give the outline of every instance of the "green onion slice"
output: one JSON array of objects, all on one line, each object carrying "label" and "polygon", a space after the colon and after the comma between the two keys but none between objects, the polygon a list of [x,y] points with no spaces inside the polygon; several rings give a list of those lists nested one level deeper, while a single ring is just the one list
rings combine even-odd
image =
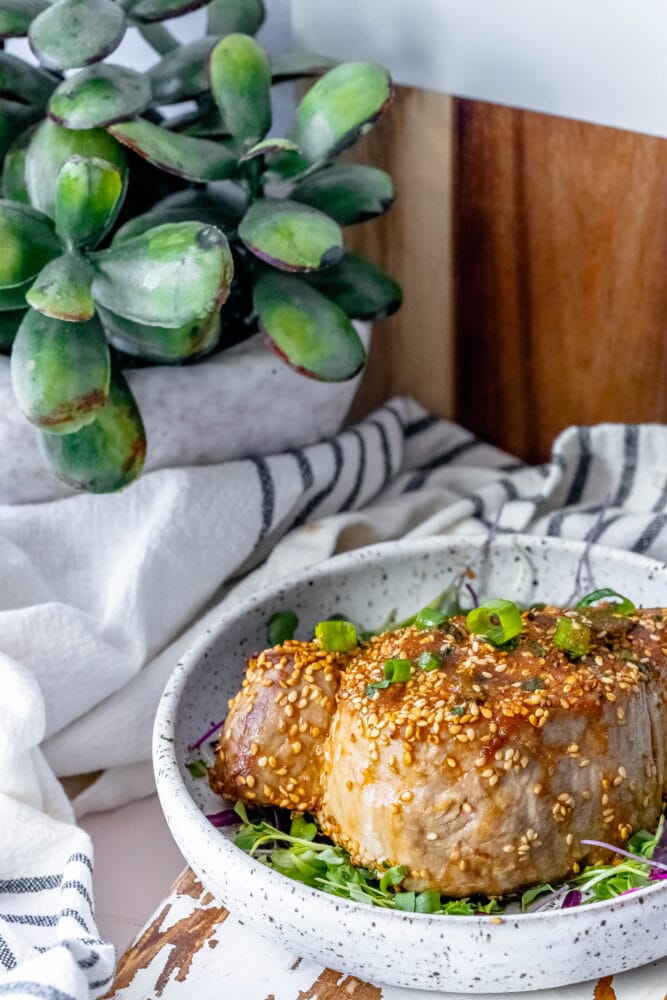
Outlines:
[{"label": "green onion slice", "polygon": [[576,605],[576,610],[583,610],[589,608],[601,600],[611,598],[615,598],[618,602],[613,610],[615,614],[623,615],[627,615],[635,610],[635,605],[631,600],[612,589],[608,588],[603,588],[594,591],[582,598]]},{"label": "green onion slice", "polygon": [[315,635],[320,642],[324,650],[330,652],[346,652],[355,648],[358,643],[356,627],[348,621],[332,620],[327,620],[316,624]]},{"label": "green onion slice", "polygon": [[292,639],[298,625],[298,618],[294,612],[289,610],[275,612],[267,622],[267,641],[270,646],[280,645],[286,641]]},{"label": "green onion slice", "polygon": [[377,691],[385,689],[389,686],[390,682],[389,680],[384,679],[377,682],[370,683],[366,686],[365,693],[367,697],[373,697]]},{"label": "green onion slice", "polygon": [[407,681],[410,677],[412,670],[412,663],[409,659],[397,658],[391,658],[385,661],[384,668],[384,677],[390,683],[398,683]]},{"label": "green onion slice", "polygon": [[520,610],[513,602],[501,599],[488,600],[470,612],[466,618],[466,625],[471,633],[482,637],[492,644],[498,646],[503,645],[520,634],[522,630],[522,623]]},{"label": "green onion slice", "polygon": [[419,666],[423,671],[428,672],[434,671],[440,667],[442,662],[442,658],[433,653],[423,651],[418,658],[417,662]]},{"label": "green onion slice", "polygon": [[585,624],[566,617],[558,619],[557,627],[553,639],[554,644],[572,657],[580,658],[589,650],[591,638],[590,630]]},{"label": "green onion slice", "polygon": [[186,762],[185,766],[193,779],[205,778],[208,774],[208,768],[206,762],[201,758],[190,762]]},{"label": "green onion slice", "polygon": [[435,607],[427,606],[419,611],[414,618],[414,625],[421,629],[427,630],[436,628],[448,619],[445,615]]}]

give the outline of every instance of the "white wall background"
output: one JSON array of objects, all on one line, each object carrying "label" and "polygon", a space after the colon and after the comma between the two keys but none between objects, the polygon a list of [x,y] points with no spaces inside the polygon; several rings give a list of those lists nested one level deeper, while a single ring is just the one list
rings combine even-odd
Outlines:
[{"label": "white wall background", "polygon": [[440,91],[528,109],[538,110],[667,137],[667,2],[663,0],[329,0],[292,0],[294,37],[298,45],[334,57],[374,59],[388,66],[398,81]]}]

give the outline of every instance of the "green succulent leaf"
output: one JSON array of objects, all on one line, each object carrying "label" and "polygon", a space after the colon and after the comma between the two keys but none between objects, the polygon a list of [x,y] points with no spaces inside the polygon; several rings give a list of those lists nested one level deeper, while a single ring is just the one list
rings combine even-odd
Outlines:
[{"label": "green succulent leaf", "polygon": [[238,33],[226,35],[217,43],[211,54],[209,64],[211,91],[223,119],[227,125],[232,136],[241,140],[249,147],[261,139],[271,127],[271,104],[270,100],[271,70],[267,54],[250,36]]},{"label": "green succulent leaf", "polygon": [[48,118],[37,130],[28,148],[26,159],[26,182],[32,204],[51,217],[55,215],[55,193],[59,174],[65,163],[73,157],[93,158],[107,161],[119,169],[124,181],[127,173],[127,159],[123,148],[105,129],[77,130],[68,130]]},{"label": "green succulent leaf", "polygon": [[114,492],[133,482],[140,474],[145,460],[146,440],[142,420],[135,400],[120,370],[113,366],[108,401],[98,412],[92,422],[75,433],[60,435],[38,431],[40,448],[47,463],[57,477],[74,488],[96,493]]},{"label": "green succulent leaf", "polygon": [[0,96],[15,99],[26,103],[44,107],[48,101],[51,93],[58,83],[56,78],[40,67],[30,65],[23,60],[5,51],[0,51]]},{"label": "green succulent leaf", "polygon": [[26,299],[26,295],[32,283],[32,279],[18,285],[4,288],[0,288],[0,312],[20,310],[27,306]]},{"label": "green succulent leaf", "polygon": [[0,159],[4,156],[19,135],[31,125],[43,117],[43,113],[36,107],[0,98]]},{"label": "green succulent leaf", "polygon": [[2,170],[2,197],[25,204],[30,204],[25,175],[27,148],[34,131],[34,127],[30,127],[18,135],[18,136],[9,148],[4,158]]},{"label": "green succulent leaf", "polygon": [[20,408],[32,423],[55,434],[69,434],[90,423],[108,398],[110,374],[109,351],[101,324],[96,318],[83,322],[66,322],[48,317],[31,308],[26,314],[16,335],[12,349],[11,366],[12,385]]},{"label": "green succulent leaf", "polygon": [[160,225],[138,236],[114,244],[109,248],[89,256],[95,271],[93,290],[95,300],[108,310],[127,319],[143,324],[175,328],[210,315],[228,296],[233,275],[233,261],[225,235],[217,228],[194,222]]},{"label": "green succulent leaf", "polygon": [[7,351],[12,345],[19,327],[26,313],[26,309],[19,309],[15,310],[0,311],[0,351]]},{"label": "green succulent leaf", "polygon": [[292,199],[315,207],[329,215],[342,226],[359,223],[382,214],[390,207],[394,199],[394,190],[391,178],[385,171],[365,165],[343,164],[327,167],[310,175],[297,183],[290,195]]},{"label": "green succulent leaf", "polygon": [[[2,289],[21,286],[34,278],[48,261],[60,254],[61,248],[50,219],[30,206],[7,200],[0,200],[0,207],[0,285]],[[23,304],[19,302],[4,308],[15,308]]]},{"label": "green succulent leaf", "polygon": [[156,22],[177,17],[206,5],[209,0],[139,0],[131,5],[131,18],[147,23]]},{"label": "green succulent leaf", "polygon": [[295,139],[305,156],[313,163],[329,160],[356,141],[359,137],[369,131],[389,104],[393,95],[391,80],[386,70],[376,64],[361,62],[350,62],[338,65],[319,79],[302,99],[296,113]]},{"label": "green succulent leaf", "polygon": [[334,302],[352,318],[365,320],[384,318],[392,314],[400,307],[402,300],[402,292],[400,286],[380,268],[363,258],[347,252],[340,262],[331,268],[312,274],[309,278],[309,283]]},{"label": "green succulent leaf", "polygon": [[26,36],[32,20],[45,10],[49,5],[47,0],[0,0],[0,39]]},{"label": "green succulent leaf", "polygon": [[147,76],[151,86],[154,99],[157,103],[166,104],[174,103],[196,97],[207,92],[209,88],[208,69],[208,62],[211,52],[218,40],[218,35],[208,35],[178,47],[164,56],[148,71]]},{"label": "green succulent leaf", "polygon": [[269,138],[259,142],[246,151],[239,159],[239,164],[261,156],[268,157],[276,154],[291,153],[298,153],[299,151],[295,143],[290,140],[282,138]]},{"label": "green succulent leaf", "polygon": [[278,82],[319,75],[337,64],[335,60],[325,56],[299,51],[293,51],[270,56],[273,81]]},{"label": "green succulent leaf", "polygon": [[99,314],[109,341],[119,350],[162,364],[200,356],[213,348],[219,339],[220,329],[220,310],[216,308],[210,316],[194,320],[179,327],[168,327],[140,324],[116,315],[108,310],[98,306]]},{"label": "green succulent leaf", "polygon": [[32,21],[28,33],[31,48],[40,61],[49,68],[60,70],[85,66],[102,59],[111,53],[122,40],[126,25],[124,12],[120,4],[107,0],[56,0]]},{"label": "green succulent leaf", "polygon": [[74,252],[59,257],[49,262],[42,270],[26,295],[26,300],[36,310],[51,318],[72,322],[79,322],[91,319],[94,315],[95,309],[91,291],[93,273],[90,265],[81,254]]},{"label": "green succulent leaf", "polygon": [[76,156],[66,161],[58,175],[56,183],[54,212],[57,233],[69,247],[93,247],[98,244],[114,223],[122,204],[125,193],[124,177],[118,167],[106,160]]},{"label": "green succulent leaf", "polygon": [[76,130],[98,128],[136,116],[150,104],[152,97],[150,85],[145,76],[131,69],[104,62],[82,70],[62,82],[51,96],[48,111],[51,118],[67,128]]},{"label": "green succulent leaf", "polygon": [[207,29],[209,34],[225,35],[237,32],[253,35],[258,31],[265,19],[265,9],[263,0],[212,0],[208,7],[208,25]]},{"label": "green succulent leaf", "polygon": [[241,188],[228,182],[223,191],[210,189],[206,191],[190,189],[170,195],[152,207],[149,212],[128,220],[114,235],[113,244],[116,245],[122,241],[142,234],[159,225],[194,221],[219,228],[226,232],[234,230],[244,213],[246,204],[246,196]]},{"label": "green succulent leaf", "polygon": [[277,268],[290,271],[309,271],[329,266],[339,261],[343,253],[343,240],[340,228],[332,219],[313,208],[286,199],[282,200],[265,198],[256,201],[250,206],[239,227],[239,236],[248,249],[256,256]]},{"label": "green succulent leaf", "polygon": [[229,138],[229,131],[216,106],[204,111],[189,112],[169,120],[168,125],[169,129],[181,133],[197,137]]},{"label": "green succulent leaf", "polygon": [[363,367],[366,357],[364,348],[348,316],[338,307],[303,280],[276,272],[267,272],[261,275],[254,289],[253,303],[262,328],[276,352],[291,366],[301,373],[323,381],[342,381],[354,377]]},{"label": "green succulent leaf", "polygon": [[110,126],[109,132],[123,144],[133,149],[136,153],[167,172],[194,181],[208,181],[221,180],[234,176],[237,168],[236,156],[225,144],[171,132],[142,118],[130,122]]}]

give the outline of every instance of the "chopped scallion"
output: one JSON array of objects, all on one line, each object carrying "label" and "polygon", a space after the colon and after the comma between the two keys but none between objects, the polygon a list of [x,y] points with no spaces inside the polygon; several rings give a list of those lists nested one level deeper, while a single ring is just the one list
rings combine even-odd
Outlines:
[{"label": "chopped scallion", "polygon": [[533,692],[546,689],[546,685],[544,681],[541,677],[535,677],[523,682],[521,686],[523,690]]},{"label": "chopped scallion", "polygon": [[320,642],[324,650],[328,652],[346,652],[355,648],[358,644],[357,631],[355,625],[347,621],[335,620],[327,620],[316,624],[315,635]]},{"label": "chopped scallion", "polygon": [[590,630],[585,624],[566,617],[558,619],[557,627],[553,639],[554,644],[572,657],[578,658],[584,655],[589,650],[591,638]]},{"label": "chopped scallion", "polygon": [[201,758],[194,761],[186,762],[185,766],[192,777],[196,779],[208,777],[208,768],[206,762]]},{"label": "chopped scallion", "polygon": [[448,619],[445,615],[435,607],[427,606],[419,611],[416,615],[414,621],[415,626],[421,629],[427,630],[436,628]]},{"label": "chopped scallion", "polygon": [[425,651],[423,651],[418,658],[417,662],[419,666],[423,671],[428,672],[434,671],[440,667],[443,659],[436,654]]},{"label": "chopped scallion", "polygon": [[608,588],[603,588],[594,591],[587,595],[578,602],[576,606],[576,610],[583,610],[591,607],[599,601],[605,599],[613,598],[618,602],[613,609],[614,613],[621,615],[627,615],[635,610],[635,605],[631,600],[612,589]]},{"label": "chopped scallion", "polygon": [[407,681],[410,677],[412,670],[412,663],[409,659],[397,658],[391,658],[385,661],[384,668],[384,677],[390,683],[398,683]]},{"label": "chopped scallion", "polygon": [[522,630],[522,623],[520,610],[513,602],[501,599],[487,601],[471,611],[466,618],[466,625],[471,633],[482,637],[492,644],[498,646],[505,644],[520,634]]},{"label": "chopped scallion", "polygon": [[298,624],[298,618],[294,612],[289,610],[275,612],[269,619],[267,623],[267,641],[270,646],[280,645],[286,641],[293,638]]},{"label": "chopped scallion", "polygon": [[367,697],[373,697],[377,691],[385,689],[389,686],[390,682],[389,680],[384,679],[375,683],[370,683],[366,686],[365,693]]}]

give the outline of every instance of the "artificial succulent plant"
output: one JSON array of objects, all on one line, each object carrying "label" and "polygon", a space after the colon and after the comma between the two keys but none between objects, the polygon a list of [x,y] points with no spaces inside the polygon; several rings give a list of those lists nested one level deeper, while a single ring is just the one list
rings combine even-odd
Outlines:
[{"label": "artificial succulent plant", "polygon": [[[162,364],[194,360],[262,330],[268,344],[295,370],[324,381],[353,378],[365,362],[365,350],[350,320],[386,316],[401,304],[399,286],[375,265],[344,250],[341,228],[382,214],[394,200],[391,179],[385,172],[362,164],[332,162],[377,120],[392,98],[391,80],[384,68],[368,63],[331,63],[299,52],[270,57],[252,37],[264,21],[263,0],[0,0],[0,38],[26,37],[40,65],[29,64],[8,51],[0,51],[0,156],[3,160],[0,211],[0,348],[11,353],[12,383],[21,410],[36,427],[44,457],[55,475],[78,488],[103,492],[121,488],[140,474],[147,448],[140,413],[121,370],[142,360]],[[291,136],[266,138],[272,127],[271,87],[282,80],[319,76],[297,106]],[[104,60],[118,47],[128,27],[136,27],[161,58],[145,73]],[[162,21],[207,6],[206,35],[182,45]],[[194,101],[194,109],[166,116],[162,108]]]}]

